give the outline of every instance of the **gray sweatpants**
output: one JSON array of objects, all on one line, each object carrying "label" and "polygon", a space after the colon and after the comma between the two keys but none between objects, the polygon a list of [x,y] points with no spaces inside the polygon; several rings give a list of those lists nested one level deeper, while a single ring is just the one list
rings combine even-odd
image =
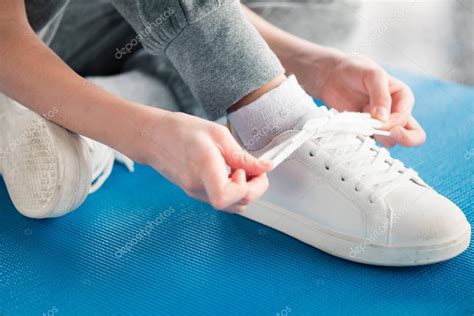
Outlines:
[{"label": "gray sweatpants", "polygon": [[223,115],[227,108],[246,95],[284,72],[280,62],[242,12],[239,0],[134,0],[87,1],[73,0],[68,3],[62,20],[56,28],[55,33],[50,45],[63,59],[82,75],[87,76],[107,75],[119,72],[130,56],[137,53],[143,46],[149,54],[154,56],[150,61],[150,72],[161,75],[163,80],[169,85],[180,103],[191,103],[197,100],[203,107],[210,119],[215,119]]}]

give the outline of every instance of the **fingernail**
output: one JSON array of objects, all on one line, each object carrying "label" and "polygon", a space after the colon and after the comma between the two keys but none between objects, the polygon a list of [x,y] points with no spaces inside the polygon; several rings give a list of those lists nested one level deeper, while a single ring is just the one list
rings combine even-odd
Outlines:
[{"label": "fingernail", "polygon": [[384,107],[379,107],[376,109],[375,116],[376,118],[380,120],[385,122],[386,121],[389,119],[389,115],[388,110]]}]

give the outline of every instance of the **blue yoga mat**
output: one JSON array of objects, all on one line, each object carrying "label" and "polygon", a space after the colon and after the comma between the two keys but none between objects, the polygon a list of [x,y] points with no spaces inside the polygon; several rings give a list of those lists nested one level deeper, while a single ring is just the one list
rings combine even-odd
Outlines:
[{"label": "blue yoga mat", "polygon": [[[117,165],[111,177],[99,192],[90,196],[80,209],[62,218],[46,220],[30,220],[16,212],[3,185],[0,181],[0,315],[289,315],[351,314],[418,315],[474,315],[474,252],[472,247],[455,259],[434,265],[409,268],[386,268],[362,265],[333,257],[281,233],[241,217],[215,211],[207,205],[190,199],[177,187],[171,184],[150,168],[139,166],[133,175]],[[415,168],[428,183],[459,205],[470,221],[474,223],[473,201],[474,161],[474,89],[400,72],[395,72],[412,87],[417,98],[416,115],[428,134],[427,144],[419,148],[396,148],[392,152],[409,166]]]}]

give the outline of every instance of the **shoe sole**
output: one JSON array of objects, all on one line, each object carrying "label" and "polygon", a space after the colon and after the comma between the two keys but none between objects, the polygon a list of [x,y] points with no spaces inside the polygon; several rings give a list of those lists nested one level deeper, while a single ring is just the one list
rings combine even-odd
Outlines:
[{"label": "shoe sole", "polygon": [[[343,235],[323,227],[296,214],[264,201],[257,201],[250,205],[241,215],[247,218],[273,228],[332,255],[359,263],[384,266],[414,266],[430,264],[448,260],[462,253],[469,246],[471,233],[470,224],[459,236],[441,244],[425,246],[412,246],[394,247],[369,244],[365,240]],[[355,249],[362,249],[356,253]]]},{"label": "shoe sole", "polygon": [[0,170],[4,179],[8,192],[13,203],[19,212],[28,217],[37,218],[58,217],[79,207],[88,195],[92,173],[92,168],[90,162],[90,154],[87,146],[80,136],[72,133],[22,106],[5,96],[0,95],[0,114],[2,118],[0,134],[3,138],[3,145],[0,160]]}]

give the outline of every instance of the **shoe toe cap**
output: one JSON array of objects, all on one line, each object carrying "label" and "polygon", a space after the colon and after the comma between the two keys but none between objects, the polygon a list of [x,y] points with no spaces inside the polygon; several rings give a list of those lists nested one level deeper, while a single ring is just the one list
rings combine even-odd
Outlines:
[{"label": "shoe toe cap", "polygon": [[390,237],[391,244],[420,246],[425,245],[435,245],[453,241],[458,239],[470,230],[470,226],[463,212],[452,202],[443,196],[430,189],[427,189],[422,193],[415,200],[399,212],[394,212],[392,219],[392,227]]}]

